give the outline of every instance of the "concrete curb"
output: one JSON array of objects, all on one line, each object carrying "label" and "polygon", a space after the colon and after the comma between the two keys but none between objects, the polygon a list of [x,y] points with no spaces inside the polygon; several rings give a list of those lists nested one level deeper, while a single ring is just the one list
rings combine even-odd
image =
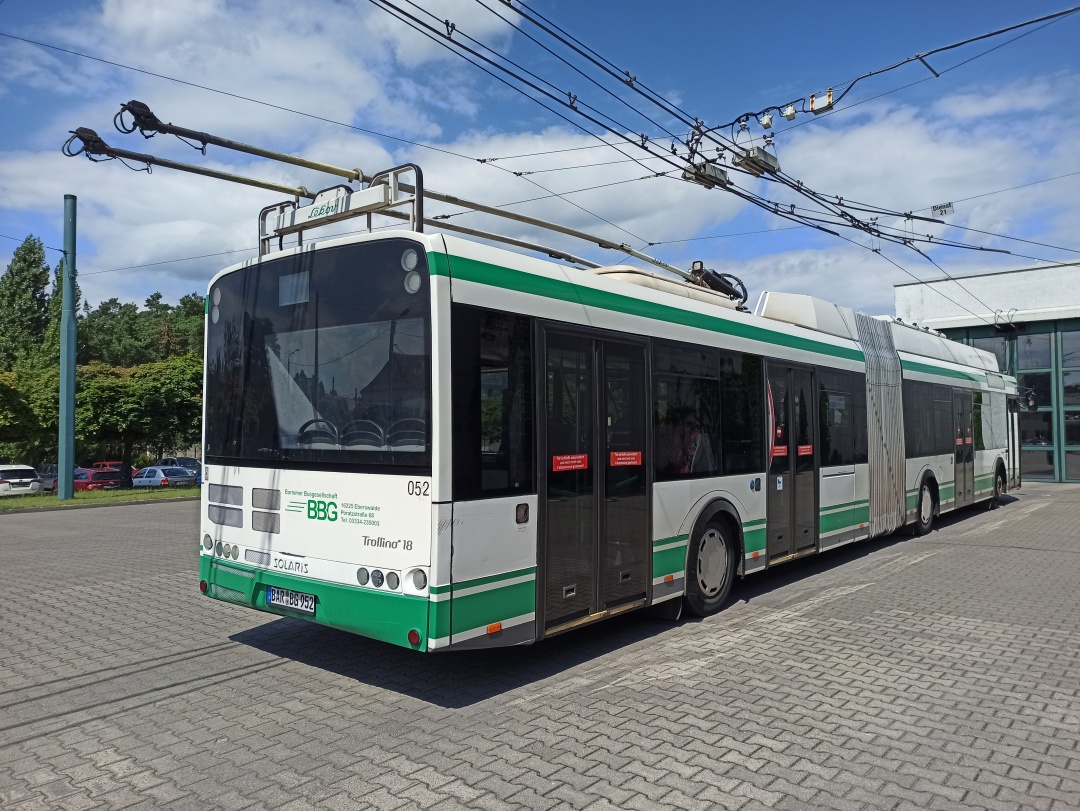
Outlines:
[{"label": "concrete curb", "polygon": [[0,510],[0,517],[7,514],[19,514],[101,508],[114,507],[138,507],[172,503],[199,501],[201,496],[187,497],[152,499],[133,501],[121,501],[96,504],[74,504],[68,506],[31,507]]}]

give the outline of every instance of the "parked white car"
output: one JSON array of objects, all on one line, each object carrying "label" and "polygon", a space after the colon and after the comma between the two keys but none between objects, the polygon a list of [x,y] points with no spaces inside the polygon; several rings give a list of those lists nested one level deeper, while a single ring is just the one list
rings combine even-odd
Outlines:
[{"label": "parked white car", "polygon": [[42,482],[34,468],[23,465],[0,466],[0,497],[7,496],[39,494],[42,490]]},{"label": "parked white car", "polygon": [[132,481],[134,487],[191,487],[196,485],[197,478],[195,474],[181,467],[166,467],[153,466],[144,468],[134,475]]}]

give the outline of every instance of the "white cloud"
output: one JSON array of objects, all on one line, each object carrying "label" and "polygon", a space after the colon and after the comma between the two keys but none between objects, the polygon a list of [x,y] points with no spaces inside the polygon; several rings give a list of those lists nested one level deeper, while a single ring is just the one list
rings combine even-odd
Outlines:
[{"label": "white cloud", "polygon": [[[589,149],[483,165],[200,89],[82,61],[71,93],[69,63],[27,45],[0,55],[0,67],[11,67],[14,51],[25,56],[19,72],[0,73],[6,103],[28,88],[66,97],[27,148],[0,153],[0,196],[6,208],[35,213],[59,226],[59,201],[66,192],[80,196],[80,265],[83,290],[90,301],[116,296],[140,300],[157,288],[170,297],[201,289],[212,274],[243,254],[95,275],[96,271],[254,246],[256,213],[277,195],[162,170],[147,178],[113,163],[100,166],[61,158],[56,148],[74,125],[91,125],[112,145],[315,189],[339,180],[213,148],[205,158],[172,138],[117,134],[108,125],[122,100],[143,99],[164,120],[371,173],[409,159],[421,163],[428,187],[495,205],[542,197],[511,209],[620,241],[666,242],[715,231],[784,227],[787,222],[760,214],[729,194],[663,178],[606,186],[647,174],[633,161],[554,172],[542,170],[622,159],[613,149]],[[412,140],[426,140],[463,155],[491,158],[589,146],[596,140],[570,129],[483,115],[494,94],[507,94],[449,52],[360,0],[324,4],[319,13],[266,0],[208,0],[148,6],[139,0],[105,0],[102,8],[87,7],[74,25],[53,25],[40,37],[159,73]],[[820,190],[905,211],[1080,169],[1077,117],[1068,104],[1077,76],[1063,73],[1000,88],[966,87],[921,110],[892,100],[876,102],[776,137],[783,170]],[[712,255],[712,265],[743,277],[755,295],[766,288],[808,292],[871,312],[892,309],[892,284],[909,278],[872,253],[807,231],[739,238],[737,255],[755,258],[734,262],[732,243],[701,242],[644,249],[678,264]],[[1080,184],[1064,181],[959,203],[952,224],[1074,246]],[[507,24],[472,0],[426,4],[438,18],[508,54],[517,45]],[[543,243],[605,263],[620,255],[514,223],[470,213],[452,221]],[[1015,266],[1029,261],[934,248],[931,255],[949,269]],[[1015,249],[1016,242],[927,225],[930,234]],[[888,254],[924,279],[940,274],[915,253],[891,247]],[[1054,110],[1055,127],[1035,126],[1031,114]],[[535,186],[563,193],[593,186],[606,187],[567,196],[576,206]],[[477,129],[456,137],[445,135],[465,124]],[[504,16],[513,13],[498,0],[486,1]],[[1020,244],[1020,252],[1038,257],[1043,249]],[[429,213],[446,213],[447,206],[430,205]]]},{"label": "white cloud", "polygon": [[[1046,111],[1070,101],[1072,97],[1071,85],[1075,83],[1075,77],[1063,74],[1050,77],[1040,77],[1033,80],[1013,82],[1003,86],[980,86],[946,96],[933,104],[932,109],[935,114],[958,121],[969,121],[1006,114],[1011,115]],[[1031,120],[1034,127],[1039,125],[1037,121]]]}]

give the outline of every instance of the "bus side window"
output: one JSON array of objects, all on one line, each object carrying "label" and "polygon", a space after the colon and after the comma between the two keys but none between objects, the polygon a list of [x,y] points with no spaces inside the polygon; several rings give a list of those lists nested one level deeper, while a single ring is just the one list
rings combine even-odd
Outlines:
[{"label": "bus side window", "polygon": [[[936,420],[932,385],[924,382],[905,380],[903,384],[903,398],[906,454],[907,458],[921,458],[941,453],[937,448],[939,442],[939,430],[936,426]],[[949,425],[951,429],[951,410],[948,415]]]},{"label": "bus side window", "polygon": [[723,470],[725,475],[760,473],[765,468],[761,438],[765,430],[763,362],[760,356],[721,351],[720,356],[721,423]]},{"label": "bus side window", "polygon": [[656,477],[660,481],[719,474],[721,449],[719,441],[720,393],[715,354],[696,347],[660,344],[656,351],[654,428],[654,457]]},{"label": "bus side window", "polygon": [[954,453],[955,426],[953,412],[953,401],[952,388],[948,386],[933,385],[935,444],[932,454],[945,455]]},{"label": "bus side window", "polygon": [[514,314],[490,311],[456,304],[452,306],[451,351],[454,499],[462,500],[534,493],[534,464],[532,332],[530,319]]},{"label": "bus side window", "polygon": [[[984,431],[983,406],[983,393],[980,391],[973,391],[972,416],[974,436],[974,451],[984,451],[986,447]],[[987,403],[987,408],[989,411],[989,403]]]},{"label": "bus side window", "polygon": [[845,371],[831,370],[819,367],[819,440],[821,465],[824,467],[854,464],[854,400],[851,388],[851,374]]}]

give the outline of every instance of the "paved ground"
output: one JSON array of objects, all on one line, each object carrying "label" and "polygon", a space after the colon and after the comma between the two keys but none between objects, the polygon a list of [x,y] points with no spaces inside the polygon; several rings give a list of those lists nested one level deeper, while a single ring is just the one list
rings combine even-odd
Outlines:
[{"label": "paved ground", "polygon": [[778,569],[745,582],[737,602],[715,618],[673,625],[638,617],[619,619],[525,649],[425,656],[287,619],[275,619],[197,595],[195,503],[0,516],[0,806],[7,808],[171,807],[482,808],[530,807],[623,808],[1078,808],[1080,800],[1080,486],[1031,485],[1002,510],[970,512],[947,520],[925,540],[901,535]]}]

